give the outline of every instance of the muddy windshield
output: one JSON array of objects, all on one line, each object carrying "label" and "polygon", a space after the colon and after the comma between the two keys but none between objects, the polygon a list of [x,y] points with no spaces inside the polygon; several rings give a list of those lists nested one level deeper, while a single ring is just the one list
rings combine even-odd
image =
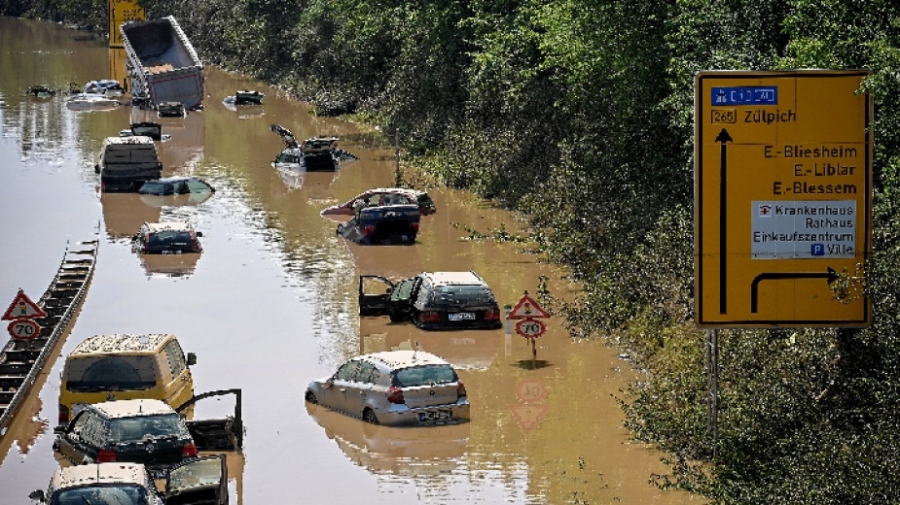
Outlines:
[{"label": "muddy windshield", "polygon": [[124,484],[118,483],[106,485],[91,485],[61,490],[54,495],[51,501],[51,505],[145,505],[149,503],[146,489],[136,484]]},{"label": "muddy windshield", "polygon": [[154,361],[152,356],[99,356],[72,359],[68,362],[64,374],[67,390],[75,392],[85,392],[147,389],[154,387],[157,381],[157,374]]},{"label": "muddy windshield", "polygon": [[395,371],[392,378],[392,385],[400,387],[414,387],[426,385],[451,383],[457,381],[457,375],[454,369],[448,365],[431,365],[427,366],[412,367]]}]

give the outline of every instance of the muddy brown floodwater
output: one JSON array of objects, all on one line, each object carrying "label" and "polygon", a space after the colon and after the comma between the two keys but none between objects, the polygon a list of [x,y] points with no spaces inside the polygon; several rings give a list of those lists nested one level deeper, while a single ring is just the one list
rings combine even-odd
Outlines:
[{"label": "muddy brown floodwater", "polygon": [[[542,274],[555,297],[573,296],[561,270],[539,263],[516,245],[466,240],[459,223],[486,232],[501,225],[518,230],[517,219],[461,191],[430,190],[439,212],[424,218],[416,246],[362,247],[347,244],[335,234],[335,222],[318,216],[320,210],[373,187],[390,185],[394,175],[393,150],[369,145],[354,124],[312,116],[304,104],[279,96],[278,90],[214,68],[207,68],[205,110],[162,122],[171,139],[159,144],[165,175],[197,175],[213,184],[218,192],[206,201],[171,201],[100,193],[93,168],[103,137],[114,135],[144,114],[125,106],[106,111],[69,111],[61,97],[38,101],[21,93],[36,83],[58,88],[109,76],[108,50],[80,32],[47,23],[0,18],[0,167],[2,171],[0,235],[0,304],[12,300],[19,288],[36,300],[52,278],[68,241],[88,239],[99,229],[101,242],[96,272],[77,320],[13,425],[0,437],[0,504],[27,503],[28,492],[45,486],[57,464],[51,450],[62,359],[79,341],[93,334],[171,332],[199,359],[193,369],[197,391],[242,387],[246,433],[244,454],[230,457],[231,503],[351,503],[678,504],[699,502],[685,493],[659,490],[650,484],[652,474],[666,472],[659,452],[629,440],[616,399],[634,374],[616,350],[598,341],[572,341],[558,318],[549,319],[547,333],[537,341],[537,368],[531,369],[531,349],[526,339],[499,331],[422,332],[407,324],[389,324],[386,318],[360,318],[357,314],[358,274],[367,273],[399,278],[427,270],[475,270],[493,287],[501,304],[514,304],[526,289],[533,293]],[[472,403],[472,423],[457,426],[405,430],[371,426],[304,403],[303,392],[310,379],[330,374],[339,363],[359,352],[416,347],[442,355],[458,367]],[[279,122],[299,136],[337,135],[341,147],[361,157],[334,173],[280,174],[269,165],[282,143],[268,127]],[[202,254],[146,259],[132,252],[129,239],[144,221],[184,218],[204,233]],[[221,100],[239,89],[256,89],[267,94],[263,108],[230,111]],[[201,406],[195,415],[220,415],[231,405]]]}]

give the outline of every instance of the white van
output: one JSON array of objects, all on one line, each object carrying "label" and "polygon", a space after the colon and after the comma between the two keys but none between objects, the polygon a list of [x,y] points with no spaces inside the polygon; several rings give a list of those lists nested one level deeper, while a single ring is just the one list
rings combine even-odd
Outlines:
[{"label": "white van", "polygon": [[104,141],[101,151],[99,163],[95,166],[95,171],[100,174],[102,190],[110,192],[136,192],[147,181],[161,178],[162,172],[162,165],[159,160],[156,146],[151,138],[146,136],[132,136],[130,137],[107,137]]}]

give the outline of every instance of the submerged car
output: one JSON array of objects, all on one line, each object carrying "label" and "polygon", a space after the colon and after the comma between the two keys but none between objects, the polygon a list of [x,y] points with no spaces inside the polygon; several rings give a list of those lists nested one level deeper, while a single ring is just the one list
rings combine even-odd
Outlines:
[{"label": "submerged car", "polygon": [[161,141],[165,138],[167,139],[171,136],[162,134],[162,128],[160,124],[156,122],[145,121],[133,123],[126,129],[124,129],[119,132],[119,137],[146,136],[155,141]]},{"label": "submerged car", "polygon": [[352,217],[359,206],[372,207],[390,205],[405,205],[414,204],[418,206],[421,215],[430,215],[436,212],[435,204],[426,191],[404,188],[373,188],[341,204],[326,208],[319,213],[323,216],[345,216]]},{"label": "submerged car", "polygon": [[234,106],[251,105],[262,105],[264,100],[265,95],[259,91],[251,90],[238,90],[234,95],[227,96],[223,99],[223,103],[227,106],[230,105]]},{"label": "submerged car", "polygon": [[[419,328],[428,330],[483,329],[497,329],[502,327],[499,306],[491,289],[484,280],[473,271],[465,272],[424,272],[396,283],[380,276],[368,275],[360,276],[359,291],[360,315],[375,315],[388,314],[391,320],[395,322],[410,320]],[[378,290],[371,287],[378,286]]]},{"label": "submerged car", "polygon": [[336,233],[353,242],[365,245],[411,245],[415,243],[419,228],[421,214],[417,205],[413,204],[406,205],[389,205],[374,207],[365,207],[361,205],[356,210],[353,218],[347,222],[337,225]]},{"label": "submerged car", "polygon": [[112,462],[116,461],[141,463],[153,468],[160,468],[180,462],[185,459],[197,456],[198,450],[183,418],[170,406],[161,400],[151,399],[135,399],[110,401],[87,405],[66,425],[57,428],[57,437],[52,447],[64,458],[74,464],[86,462]]},{"label": "submerged car", "polygon": [[336,148],[337,137],[313,137],[300,142],[291,131],[277,124],[273,124],[269,128],[281,137],[285,145],[285,149],[278,154],[271,164],[276,168],[283,169],[314,171],[335,171],[339,169],[341,158],[341,151]]},{"label": "submerged car", "polygon": [[[232,451],[241,449],[243,444],[241,393],[239,389],[206,392],[175,408],[158,399],[138,399],[109,401],[85,406],[69,423],[55,427],[56,438],[52,447],[63,463],[76,464],[114,462],[142,463],[156,475],[177,464],[197,457],[200,451]],[[235,395],[234,415],[219,419],[186,420],[182,413],[191,409],[200,400],[229,394]]]},{"label": "submerged car", "polygon": [[227,472],[224,455],[213,455],[192,459],[168,469],[162,477],[165,483],[165,491],[160,494],[152,476],[143,464],[111,462],[81,465],[57,469],[52,476],[47,490],[37,490],[29,494],[29,498],[48,505],[228,505]]},{"label": "submerged car", "polygon": [[138,192],[144,195],[151,195],[162,196],[186,194],[200,194],[205,195],[215,193],[215,188],[205,181],[196,177],[180,176],[166,178],[147,181],[140,188]]},{"label": "submerged car", "polygon": [[180,102],[160,102],[156,107],[158,117],[183,117],[187,115],[187,111],[184,103]]},{"label": "submerged car", "polygon": [[202,236],[202,232],[196,231],[186,222],[178,221],[155,223],[144,223],[133,238],[134,246],[137,252],[147,254],[165,254],[198,253],[203,251],[198,238]]},{"label": "submerged car", "polygon": [[332,376],[310,382],[305,395],[306,401],[361,419],[367,423],[400,426],[429,425],[468,421],[470,417],[470,407],[465,386],[449,363],[436,355],[420,351],[401,350],[372,353],[355,357],[341,365]]}]

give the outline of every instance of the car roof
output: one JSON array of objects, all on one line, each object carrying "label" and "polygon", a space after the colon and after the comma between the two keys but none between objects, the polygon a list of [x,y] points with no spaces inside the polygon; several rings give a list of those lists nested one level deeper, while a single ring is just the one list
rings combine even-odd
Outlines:
[{"label": "car roof", "polygon": [[359,356],[357,359],[361,359],[382,365],[391,370],[407,368],[415,366],[430,365],[449,365],[449,362],[438,356],[430,353],[418,350],[398,350],[394,351],[386,351],[373,353]]},{"label": "car roof", "polygon": [[404,194],[409,196],[416,197],[426,193],[425,191],[407,188],[398,188],[395,187],[391,188],[374,188],[367,191],[357,196],[363,196],[369,194],[385,193],[398,194]]},{"label": "car roof", "polygon": [[126,137],[108,137],[103,141],[104,146],[109,145],[138,145],[147,144],[155,146],[152,139],[147,136],[130,136]]},{"label": "car roof", "polygon": [[161,182],[166,183],[182,181],[189,180],[202,180],[197,177],[193,176],[173,176],[169,177],[161,178],[147,181],[148,183],[153,182]]},{"label": "car roof", "polygon": [[435,286],[444,285],[477,285],[486,286],[484,280],[474,272],[470,271],[461,271],[457,272],[453,271],[442,271],[438,272],[425,272],[419,275],[429,278]]},{"label": "car roof", "polygon": [[161,347],[170,337],[174,339],[175,335],[167,334],[104,334],[89,337],[79,344],[70,352],[70,356],[85,354],[100,354],[131,352],[145,352],[150,353]]},{"label": "car roof", "polygon": [[130,400],[116,400],[93,404],[93,407],[110,418],[116,418],[146,416],[162,414],[170,414],[175,413],[174,409],[163,401],[156,399],[132,399]]},{"label": "car roof", "polygon": [[168,230],[190,230],[191,226],[187,222],[183,221],[168,221],[166,222],[152,223],[146,222],[144,224],[149,232],[156,232]]},{"label": "car roof", "polygon": [[51,486],[55,489],[75,487],[91,484],[121,483],[142,485],[146,482],[147,474],[144,465],[133,463],[110,462],[95,464],[86,464],[56,469],[51,480]]}]

